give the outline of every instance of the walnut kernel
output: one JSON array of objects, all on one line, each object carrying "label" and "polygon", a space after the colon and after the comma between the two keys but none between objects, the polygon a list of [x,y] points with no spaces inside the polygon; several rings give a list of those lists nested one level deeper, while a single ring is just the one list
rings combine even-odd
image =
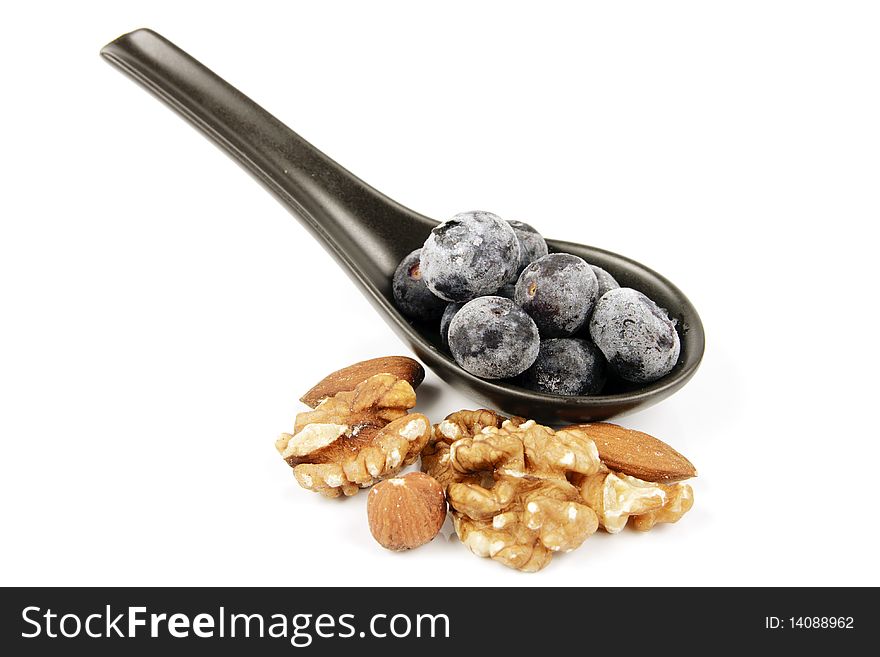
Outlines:
[{"label": "walnut kernel", "polygon": [[604,470],[594,444],[575,430],[555,431],[531,421],[505,420],[487,411],[454,413],[435,427],[428,459],[423,458],[422,466],[430,475],[436,473],[447,486],[447,497],[458,537],[475,553],[523,571],[538,571],[549,563],[554,552],[569,552],[580,546],[598,527],[598,516],[582,499],[578,488],[568,481],[574,475],[590,476]]},{"label": "walnut kernel", "polygon": [[314,410],[297,415],[293,434],[283,434],[276,442],[276,448],[293,470],[296,479],[301,486],[329,497],[348,496],[383,479],[394,476],[404,467],[415,461],[431,434],[431,425],[424,415],[407,413],[415,404],[415,392],[409,383],[391,374],[377,374],[358,384],[353,390],[341,392],[322,401]]}]

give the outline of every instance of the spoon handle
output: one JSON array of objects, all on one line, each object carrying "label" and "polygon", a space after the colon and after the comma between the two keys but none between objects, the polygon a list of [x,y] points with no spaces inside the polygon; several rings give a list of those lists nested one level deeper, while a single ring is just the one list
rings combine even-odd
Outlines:
[{"label": "spoon handle", "polygon": [[146,87],[234,157],[285,204],[361,284],[369,283],[383,290],[398,261],[409,251],[419,246],[435,223],[393,201],[368,185],[318,150],[241,92],[159,34],[147,29],[141,29],[119,37],[101,50],[102,56]]}]

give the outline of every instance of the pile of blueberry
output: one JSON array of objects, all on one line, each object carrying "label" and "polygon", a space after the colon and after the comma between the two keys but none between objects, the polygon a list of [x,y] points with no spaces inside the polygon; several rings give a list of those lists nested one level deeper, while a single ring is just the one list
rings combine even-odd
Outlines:
[{"label": "pile of blueberry", "polygon": [[571,254],[549,253],[545,239],[527,223],[503,220],[492,213],[476,211],[459,214],[434,228],[422,248],[412,252],[398,265],[393,278],[393,295],[399,310],[414,321],[439,322],[442,341],[462,369],[485,379],[508,379],[526,388],[557,395],[592,395],[601,393],[610,373],[625,381],[637,383],[653,382],[670,372],[679,357],[680,341],[674,324],[665,311],[638,290],[622,288],[609,273]]}]

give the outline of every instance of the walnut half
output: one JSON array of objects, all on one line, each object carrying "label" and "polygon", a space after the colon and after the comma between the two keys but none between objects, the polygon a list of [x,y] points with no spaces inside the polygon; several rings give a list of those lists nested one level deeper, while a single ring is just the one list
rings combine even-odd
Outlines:
[{"label": "walnut half", "polygon": [[416,460],[431,434],[431,424],[424,415],[407,413],[415,405],[416,395],[410,383],[391,374],[376,374],[357,385],[354,390],[341,392],[322,401],[314,410],[297,414],[293,434],[282,434],[275,446],[287,463],[292,467],[295,478],[302,487],[330,497],[348,496],[383,479],[394,476],[403,468]]},{"label": "walnut half", "polygon": [[594,444],[575,430],[555,431],[532,421],[506,420],[488,411],[464,411],[451,415],[435,427],[434,434],[423,458],[422,468],[447,486],[447,497],[457,535],[474,553],[523,571],[538,571],[549,563],[554,552],[570,552],[598,529],[598,515],[583,501],[579,489],[568,480],[573,475],[589,476],[604,470]]},{"label": "walnut half", "polygon": [[[687,483],[653,483],[611,469],[601,460],[599,449],[590,436],[596,425],[574,425],[557,431],[520,418],[506,419],[489,410],[455,412],[436,425],[422,457],[422,469],[445,486],[456,532],[463,543],[479,556],[488,557],[522,571],[538,571],[549,563],[554,552],[576,550],[599,526],[609,533],[618,533],[628,524],[643,532],[660,523],[672,523],[680,519],[693,506],[693,491]],[[641,454],[640,443],[626,447]],[[653,447],[660,442],[649,437]]]},{"label": "walnut half", "polygon": [[628,523],[639,531],[649,531],[656,523],[675,523],[693,507],[693,492],[691,487],[686,483],[663,484],[648,482],[621,473],[608,472],[582,477],[577,477],[573,480],[580,488],[583,500],[597,513],[601,527],[609,533],[619,533]]}]

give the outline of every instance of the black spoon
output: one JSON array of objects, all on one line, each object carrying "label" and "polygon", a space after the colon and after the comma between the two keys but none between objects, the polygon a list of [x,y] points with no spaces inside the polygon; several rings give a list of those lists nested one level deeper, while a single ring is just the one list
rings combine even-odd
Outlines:
[{"label": "black spoon", "polygon": [[613,253],[580,244],[548,240],[551,251],[569,252],[609,271],[625,287],[632,287],[645,293],[677,319],[682,344],[681,355],[673,371],[659,381],[636,388],[618,383],[613,395],[565,397],[537,393],[500,381],[482,380],[461,369],[441,347],[437,328],[415,326],[396,310],[391,295],[391,276],[398,262],[409,252],[420,247],[436,223],[404,207],[375,190],[327,157],[235,88],[151,29],[141,29],[120,37],[102,49],[101,55],[146,87],[230,153],[284,203],[342,265],[390,325],[424,363],[448,383],[488,407],[550,423],[572,423],[603,419],[657,403],[683,386],[695,374],[704,350],[704,334],[700,318],[684,294],[668,280],[637,262]]}]

